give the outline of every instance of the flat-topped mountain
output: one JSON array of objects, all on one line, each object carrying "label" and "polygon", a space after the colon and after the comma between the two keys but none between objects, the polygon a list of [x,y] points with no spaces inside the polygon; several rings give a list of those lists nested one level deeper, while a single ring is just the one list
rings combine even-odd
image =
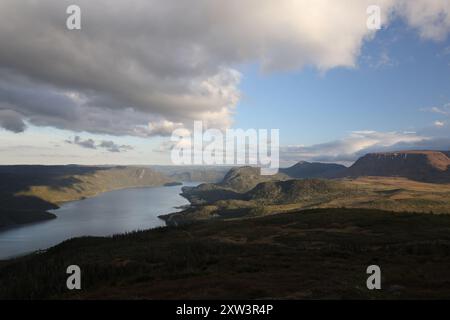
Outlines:
[{"label": "flat-topped mountain", "polygon": [[447,169],[450,164],[450,152],[444,151],[401,151],[397,152],[375,153],[368,154],[362,157],[343,173],[343,176],[351,177],[368,176],[401,177],[419,181],[441,183],[445,183],[450,182],[450,171]]},{"label": "flat-topped mountain", "polygon": [[348,168],[340,164],[328,163],[322,163],[314,162],[312,163],[304,161],[300,161],[292,167],[280,169],[280,172],[285,174],[293,178],[301,179],[310,178],[333,178],[342,173]]}]

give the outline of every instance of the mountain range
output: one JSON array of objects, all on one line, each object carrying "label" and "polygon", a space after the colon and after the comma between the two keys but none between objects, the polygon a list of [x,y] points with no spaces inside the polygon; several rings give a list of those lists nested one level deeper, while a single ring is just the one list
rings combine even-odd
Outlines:
[{"label": "mountain range", "polygon": [[450,213],[450,175],[447,168],[450,163],[447,152],[431,151],[404,151],[388,153],[373,153],[365,155],[348,168],[339,165],[301,162],[290,168],[282,169],[279,174],[272,176],[261,176],[258,168],[246,167],[231,169],[220,183],[212,184],[203,184],[197,187],[184,187],[182,195],[190,201],[194,206],[184,211],[161,217],[171,224],[177,224],[195,220],[201,220],[214,218],[225,219],[273,214],[293,210],[302,210],[312,208],[335,208],[339,207],[379,209],[397,211]]},{"label": "mountain range", "polygon": [[359,158],[353,165],[348,168],[342,165],[336,164],[300,162],[291,167],[280,169],[280,172],[285,174],[292,178],[302,179],[307,178],[340,178],[349,177],[354,178],[366,176],[391,177],[403,177],[411,180],[434,183],[450,183],[450,170],[448,170],[450,163],[450,151],[409,150],[405,151],[370,153]]}]

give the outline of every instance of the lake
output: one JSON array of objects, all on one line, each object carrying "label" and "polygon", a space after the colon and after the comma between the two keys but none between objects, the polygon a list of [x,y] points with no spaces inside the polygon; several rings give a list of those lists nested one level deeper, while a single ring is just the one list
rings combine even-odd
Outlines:
[{"label": "lake", "polygon": [[[187,200],[180,196],[181,186],[173,186],[169,187],[158,187],[127,189],[105,193],[93,198],[66,203],[58,209],[49,211],[57,215],[56,219],[21,226],[0,231],[0,259],[21,255],[34,251],[48,248],[68,239],[83,236],[108,236],[116,234],[165,226],[165,222],[157,217],[159,215],[179,211],[176,207],[190,204]],[[199,183],[185,183],[184,186],[194,186]]]}]

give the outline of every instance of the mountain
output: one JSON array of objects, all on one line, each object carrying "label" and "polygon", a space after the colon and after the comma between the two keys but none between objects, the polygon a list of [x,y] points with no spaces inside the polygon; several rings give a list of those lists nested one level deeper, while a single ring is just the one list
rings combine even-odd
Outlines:
[{"label": "mountain", "polygon": [[376,153],[371,153],[364,156],[357,160],[352,166],[342,173],[342,176],[352,177],[369,176],[398,177],[402,177],[413,180],[425,182],[440,183],[450,183],[450,170],[447,168],[450,164],[449,151],[400,151],[398,152]]},{"label": "mountain", "polygon": [[302,161],[289,168],[283,168],[279,171],[293,178],[299,179],[310,178],[333,178],[345,171],[347,167],[338,164],[318,163],[317,162],[313,163]]}]

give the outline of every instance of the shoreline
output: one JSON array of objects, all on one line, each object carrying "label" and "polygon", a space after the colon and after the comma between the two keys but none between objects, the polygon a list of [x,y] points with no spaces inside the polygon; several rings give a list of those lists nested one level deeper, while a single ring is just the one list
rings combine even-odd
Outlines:
[{"label": "shoreline", "polygon": [[[123,190],[142,189],[162,187],[170,187],[181,186],[179,185],[168,186],[166,182],[165,184],[151,185],[145,186],[141,185],[137,185],[129,186],[125,187],[113,188],[106,190],[99,191],[92,194],[81,196],[81,197],[54,202],[49,202],[49,208],[37,210],[26,210],[32,212],[40,213],[43,215],[39,218],[25,223],[17,223],[7,224],[0,227],[0,232],[12,229],[19,228],[23,226],[28,226],[32,224],[44,222],[53,220],[58,218],[56,211],[60,209],[64,205],[73,202],[81,201],[94,198],[110,192],[120,191]],[[187,182],[178,182],[182,185]],[[44,217],[45,214],[49,217]]]}]

